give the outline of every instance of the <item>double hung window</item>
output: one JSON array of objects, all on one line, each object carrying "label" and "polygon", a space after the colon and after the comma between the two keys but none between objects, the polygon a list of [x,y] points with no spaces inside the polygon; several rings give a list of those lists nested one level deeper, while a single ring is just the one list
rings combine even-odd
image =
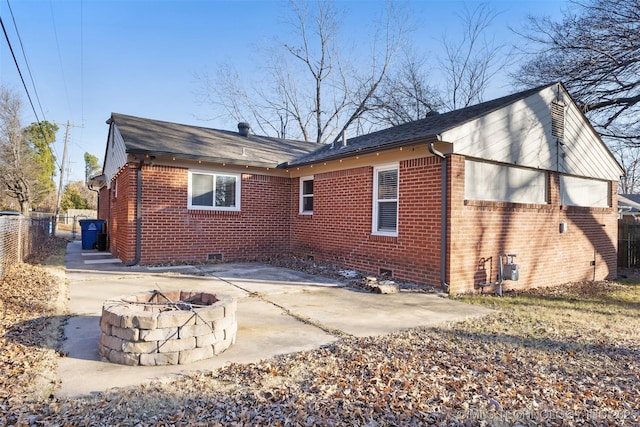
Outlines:
[{"label": "double hung window", "polygon": [[374,168],[374,183],[373,206],[373,222],[372,233],[379,235],[397,236],[398,230],[398,197],[399,169],[397,165],[383,166]]},{"label": "double hung window", "polygon": [[301,214],[313,214],[314,185],[314,181],[313,177],[301,177],[300,180],[300,202],[299,204],[300,208],[299,210]]}]

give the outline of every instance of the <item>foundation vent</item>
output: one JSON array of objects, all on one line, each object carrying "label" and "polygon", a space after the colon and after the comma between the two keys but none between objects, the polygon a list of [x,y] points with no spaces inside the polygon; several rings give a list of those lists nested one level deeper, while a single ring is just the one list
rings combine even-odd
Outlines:
[{"label": "foundation vent", "polygon": [[393,277],[393,272],[391,269],[381,268],[379,270],[380,276],[384,277],[384,278],[388,279]]}]

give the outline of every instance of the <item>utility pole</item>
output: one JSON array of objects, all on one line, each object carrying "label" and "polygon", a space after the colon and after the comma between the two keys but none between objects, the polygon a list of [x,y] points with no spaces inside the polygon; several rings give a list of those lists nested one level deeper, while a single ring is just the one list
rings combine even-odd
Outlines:
[{"label": "utility pole", "polygon": [[56,207],[53,220],[52,235],[55,236],[56,232],[58,218],[60,211],[61,200],[64,182],[64,178],[67,154],[68,143],[69,135],[69,131],[70,127],[82,127],[80,126],[75,126],[71,124],[68,120],[65,125],[66,127],[63,152],[61,163],[59,187],[58,187]]}]

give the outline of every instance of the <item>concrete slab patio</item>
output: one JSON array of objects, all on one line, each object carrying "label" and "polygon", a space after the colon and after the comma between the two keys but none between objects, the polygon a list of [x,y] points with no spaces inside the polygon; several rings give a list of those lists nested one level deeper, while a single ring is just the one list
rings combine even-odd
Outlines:
[{"label": "concrete slab patio", "polygon": [[[62,383],[57,393],[62,396],[77,396],[103,391],[115,387],[125,387],[194,371],[215,370],[229,363],[250,363],[281,354],[313,349],[336,340],[341,336],[375,336],[413,327],[430,325],[484,315],[490,311],[481,307],[468,305],[432,294],[409,292],[387,295],[372,294],[344,286],[337,281],[260,263],[225,264],[195,266],[180,266],[163,268],[127,267],[104,252],[83,251],[79,240],[69,243],[65,262],[69,293],[68,305],[71,316],[65,327],[64,350],[68,356],[61,359],[58,368],[58,375]],[[220,355],[187,365],[163,366],[125,366],[102,361],[98,355],[99,322],[103,300],[154,289],[161,290],[191,289],[235,297],[238,301],[237,316],[238,328],[236,344]]]}]

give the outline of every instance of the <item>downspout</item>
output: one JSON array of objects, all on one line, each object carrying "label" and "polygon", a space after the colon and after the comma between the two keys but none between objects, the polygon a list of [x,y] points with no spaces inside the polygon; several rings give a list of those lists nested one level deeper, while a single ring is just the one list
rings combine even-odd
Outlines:
[{"label": "downspout", "polygon": [[136,199],[136,252],[135,259],[125,263],[125,266],[129,267],[137,265],[140,261],[141,257],[141,240],[142,200],[142,167],[144,163],[144,158],[142,158],[140,162],[139,166],[137,170]]},{"label": "downspout", "polygon": [[[441,248],[440,259],[440,284],[447,294],[449,291],[449,285],[446,281],[447,265],[446,267],[447,243],[447,219],[448,181],[447,183],[448,169],[447,160],[445,154],[435,149],[434,142],[429,142],[428,149],[430,153],[441,158],[442,160],[442,176],[441,180],[442,184],[441,197],[441,240],[440,244]],[[442,138],[438,133],[437,140],[441,142]]]}]

